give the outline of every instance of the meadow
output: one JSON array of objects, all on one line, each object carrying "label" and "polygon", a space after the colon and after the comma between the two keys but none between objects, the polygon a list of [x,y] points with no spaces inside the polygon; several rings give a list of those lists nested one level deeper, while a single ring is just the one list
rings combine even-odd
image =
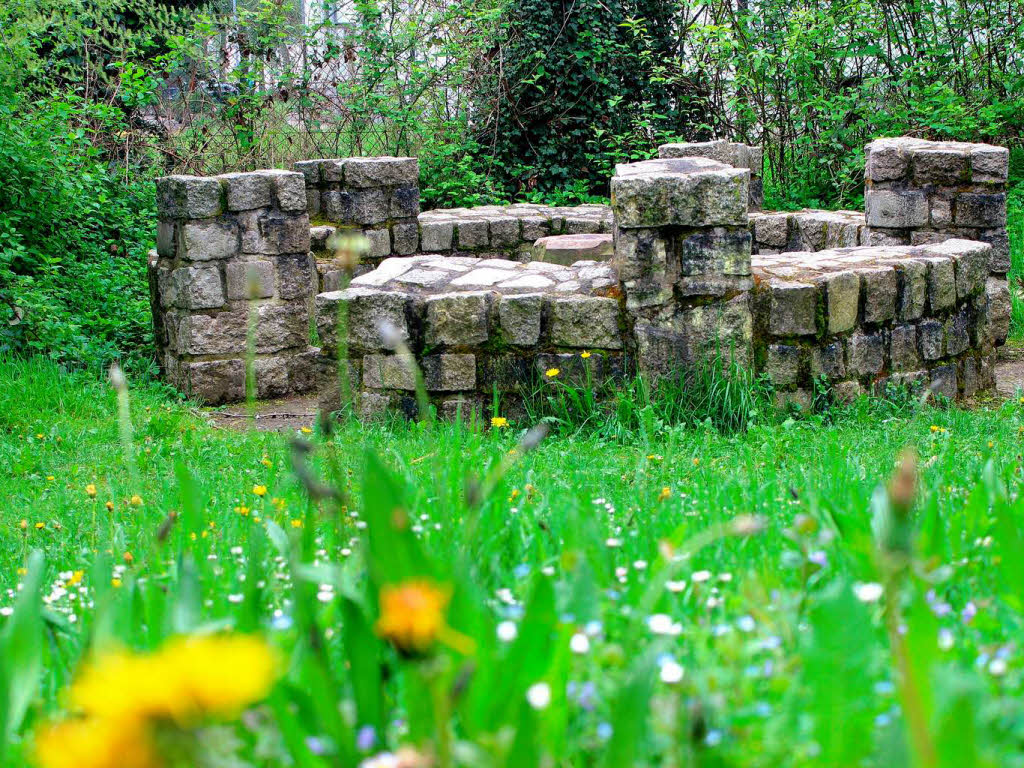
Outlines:
[{"label": "meadow", "polygon": [[1024,404],[1014,400],[970,411],[897,396],[794,418],[758,410],[754,399],[732,429],[705,422],[672,423],[653,403],[638,408],[629,427],[559,424],[543,439],[526,424],[342,423],[284,434],[220,429],[156,382],[130,380],[121,395],[94,373],[68,373],[42,359],[0,362],[0,690],[3,765],[148,766],[904,765],[1024,765],[1021,638],[1024,554],[1020,517]]}]

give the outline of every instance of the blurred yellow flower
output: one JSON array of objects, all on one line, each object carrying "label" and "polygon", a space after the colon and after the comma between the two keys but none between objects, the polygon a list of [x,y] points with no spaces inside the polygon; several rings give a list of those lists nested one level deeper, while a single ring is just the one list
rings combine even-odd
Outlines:
[{"label": "blurred yellow flower", "polygon": [[135,559],[133,554],[129,551],[125,551],[123,554],[123,561],[127,564],[132,564]]},{"label": "blurred yellow flower", "polygon": [[49,482],[53,482],[55,480],[55,476],[51,475],[47,475],[45,479]]},{"label": "blurred yellow flower", "polygon": [[84,576],[84,570],[75,570],[70,578],[66,581],[66,586],[69,587],[78,585],[82,580]]},{"label": "blurred yellow flower", "polygon": [[137,721],[117,722],[102,718],[88,717],[83,719],[71,720],[48,727],[36,739],[36,759],[41,768],[157,768],[163,764],[156,753],[148,728],[145,723]]},{"label": "blurred yellow flower", "polygon": [[267,493],[267,487],[264,485],[254,485],[252,491],[256,495],[262,497]]},{"label": "blurred yellow flower", "polygon": [[35,523],[35,528],[38,530],[44,529],[46,524],[45,523],[40,521]]},{"label": "blurred yellow flower", "polygon": [[661,502],[667,500],[671,495],[671,491],[669,487],[663,487],[660,492],[658,497],[658,501]]},{"label": "blurred yellow flower", "polygon": [[307,435],[312,433],[313,430],[309,427],[305,426],[300,428],[300,432]]},{"label": "blurred yellow flower", "polygon": [[272,467],[272,461],[266,456],[265,456],[261,459],[261,463],[266,467]]},{"label": "blurred yellow flower", "polygon": [[301,528],[303,525],[303,521],[300,519],[292,519],[290,522],[292,528]]},{"label": "blurred yellow flower", "polygon": [[36,437],[37,440],[43,440],[45,436],[44,435],[43,433],[37,433],[35,437]]},{"label": "blurred yellow flower", "polygon": [[432,646],[445,626],[445,611],[450,598],[450,589],[441,588],[427,581],[409,581],[394,585],[383,586],[380,591],[380,616],[375,625],[375,630],[379,636],[389,641],[400,651],[406,653],[422,653]]},{"label": "blurred yellow flower", "polygon": [[132,495],[129,501],[130,504],[137,507],[142,505],[143,501],[141,497],[137,494]]},{"label": "blurred yellow flower", "polygon": [[23,530],[27,530],[29,526],[27,519],[22,519],[19,523],[19,527]]},{"label": "blurred yellow flower", "polygon": [[243,516],[247,516],[251,510],[245,506],[238,506],[234,508],[235,512]]},{"label": "blurred yellow flower", "polygon": [[583,359],[587,359],[591,357],[591,353],[589,351],[585,351],[581,353],[580,357]]},{"label": "blurred yellow flower", "polygon": [[508,421],[506,417],[495,416],[491,420],[491,426],[495,428],[502,428],[508,426]]},{"label": "blurred yellow flower", "polygon": [[121,579],[115,577],[111,579],[111,585],[113,588],[117,588],[121,587],[122,583]]},{"label": "blurred yellow flower", "polygon": [[549,378],[553,378],[558,376],[561,370],[557,368],[549,368],[544,374]]},{"label": "blurred yellow flower", "polygon": [[97,490],[95,485],[90,483],[91,484],[86,485],[85,490],[87,494],[90,498],[95,498],[96,494],[97,494]]},{"label": "blurred yellow flower", "polygon": [[108,500],[105,504],[105,508],[109,511],[113,511],[115,507],[113,501]]}]

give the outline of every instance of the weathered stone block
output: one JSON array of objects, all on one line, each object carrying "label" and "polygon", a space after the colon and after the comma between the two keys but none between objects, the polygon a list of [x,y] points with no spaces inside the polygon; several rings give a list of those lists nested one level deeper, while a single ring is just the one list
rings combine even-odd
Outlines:
[{"label": "weathered stone block", "polygon": [[293,393],[302,393],[317,390],[317,379],[320,356],[319,348],[311,347],[306,351],[295,354],[287,360],[288,382],[288,390]]},{"label": "weathered stone block", "polygon": [[416,384],[415,369],[406,359],[397,355],[387,355],[373,354],[364,356],[362,360],[362,380],[365,387],[376,389],[415,390]]},{"label": "weathered stone block", "polygon": [[335,187],[331,187],[320,192],[320,210],[326,220],[338,223],[347,224],[353,221],[352,197],[349,192]]},{"label": "weathered stone block", "polygon": [[245,394],[245,376],[243,360],[218,360],[216,361],[176,361],[174,375],[169,375],[170,383],[188,395],[195,398],[208,405],[214,405],[241,400]]},{"label": "weathered stone block", "polygon": [[866,213],[866,222],[869,227],[879,227],[897,229],[906,229],[924,226],[928,223],[929,207],[927,198],[923,192],[912,190],[901,191],[868,189],[865,197]]},{"label": "weathered stone block", "polygon": [[849,404],[857,400],[860,396],[864,394],[864,388],[858,381],[852,380],[835,382],[832,388],[832,394],[836,401],[840,403]]},{"label": "weathered stone block", "polygon": [[508,217],[506,218],[492,218],[488,220],[491,247],[496,248],[510,248],[518,246],[521,242],[520,231],[520,225],[518,219]]},{"label": "weathered stone block", "polygon": [[472,354],[441,354],[424,356],[421,362],[426,389],[433,392],[445,391],[473,390],[476,385],[476,357]]},{"label": "weathered stone block", "polygon": [[928,291],[927,265],[920,261],[905,260],[900,262],[896,267],[898,278],[898,291],[896,311],[896,319],[902,322],[919,319],[923,314],[926,306]]},{"label": "weathered stone block", "polygon": [[198,266],[182,267],[173,271],[171,276],[175,286],[174,291],[177,298],[177,305],[183,308],[196,310],[218,308],[224,305],[225,301],[224,287],[219,268],[215,266]]},{"label": "weathered stone block", "polygon": [[933,394],[942,396],[952,399],[956,398],[958,392],[957,365],[946,365],[931,369],[930,374],[930,381],[929,388]]},{"label": "weathered stone block", "polygon": [[256,387],[256,396],[261,399],[285,396],[289,391],[288,367],[290,358],[279,356],[269,356],[267,357],[258,357],[253,360],[253,375]]},{"label": "weathered stone block", "polygon": [[394,187],[418,185],[418,159],[409,157],[369,157],[365,158],[344,158],[344,181],[349,187],[363,188],[389,186]]},{"label": "weathered stone block", "polygon": [[753,221],[754,238],[758,245],[780,249],[785,248],[789,241],[789,225],[792,215],[787,213],[759,215]]},{"label": "weathered stone block", "polygon": [[811,375],[816,379],[822,375],[830,381],[835,381],[846,377],[845,349],[841,340],[826,345],[813,347],[811,351]]},{"label": "weathered stone block", "polygon": [[867,334],[857,331],[852,334],[849,341],[849,368],[851,373],[859,379],[876,375],[883,370],[885,362],[885,350],[884,335],[880,333]]},{"label": "weathered stone block", "polygon": [[275,202],[278,208],[283,211],[294,212],[300,212],[307,211],[307,200],[305,190],[305,181],[302,174],[283,170],[272,170],[263,172],[270,176]]},{"label": "weathered stone block", "polygon": [[857,270],[861,280],[863,299],[863,310],[864,322],[872,324],[881,324],[892,320],[895,315],[897,295],[897,276],[895,270],[890,267],[876,268]]},{"label": "weathered stone block", "polygon": [[293,169],[303,175],[306,188],[319,186],[322,182],[321,173],[321,168],[322,160],[307,160],[293,163]]},{"label": "weathered stone block", "polygon": [[199,219],[217,217],[224,212],[224,193],[219,179],[184,175],[160,177],[156,180],[157,192],[157,205],[158,215],[162,218]]},{"label": "weathered stone block", "polygon": [[378,259],[386,257],[391,254],[391,231],[386,227],[375,229],[366,229],[361,232],[366,241],[366,249],[365,256],[374,259]]},{"label": "weathered stone block", "polygon": [[385,323],[396,330],[402,338],[409,339],[408,315],[411,311],[412,297],[406,293],[353,286],[345,290],[321,294],[316,297],[316,309],[317,329],[325,356],[336,356],[338,348],[338,327],[348,330],[346,336],[348,345],[352,350],[372,352],[390,349],[380,334],[380,324]]},{"label": "weathered stone block", "polygon": [[315,264],[309,253],[279,256],[275,259],[277,276],[277,296],[282,299],[293,299],[307,297],[313,294],[314,288]]},{"label": "weathered stone block", "polygon": [[512,344],[523,346],[529,346],[536,345],[539,340],[541,328],[541,318],[543,298],[541,294],[503,295],[498,306],[500,326],[506,341]]},{"label": "weathered stone block", "polygon": [[388,219],[389,203],[387,192],[381,189],[373,188],[350,190],[349,195],[351,202],[351,223],[362,225],[370,225],[382,223]]},{"label": "weathered stone block", "polygon": [[454,227],[452,221],[426,221],[420,224],[420,243],[419,250],[423,252],[440,252],[452,250]]},{"label": "weathered stone block", "polygon": [[623,344],[619,321],[619,305],[616,300],[602,297],[566,296],[547,298],[548,336],[551,343],[558,346],[581,348],[621,349]]},{"label": "weathered stone block", "polygon": [[827,325],[828,333],[843,333],[853,328],[857,324],[860,292],[860,278],[855,272],[839,272],[825,275],[820,280],[824,287],[824,294],[826,303]]},{"label": "weathered stone block", "polygon": [[955,306],[956,296],[955,274],[952,260],[947,257],[929,257],[924,260],[928,266],[928,295],[930,311],[935,314]]},{"label": "weathered stone block", "polygon": [[816,319],[817,315],[818,292],[815,285],[796,282],[788,282],[772,279],[769,284],[770,303],[769,332],[775,336],[789,336],[814,335],[817,331]]},{"label": "weathered stone block", "polygon": [[178,239],[177,254],[179,258],[192,261],[203,261],[234,257],[239,251],[239,229],[236,222],[229,220],[218,220],[207,222],[186,222],[177,227]]},{"label": "weathered stone block", "polygon": [[419,233],[418,226],[415,220],[405,222],[398,222],[392,225],[391,230],[391,251],[396,254],[401,255],[407,255],[415,253],[419,247]]},{"label": "weathered stone block", "polygon": [[961,184],[969,181],[968,160],[967,154],[961,150],[944,148],[931,148],[915,151],[912,158],[913,166],[913,183],[920,185],[932,184],[950,186]]},{"label": "weathered stone block", "polygon": [[283,213],[271,210],[243,212],[238,216],[241,227],[241,248],[243,253],[272,255],[290,253],[307,253],[310,249],[310,229],[308,213]]},{"label": "weathered stone block", "polygon": [[[537,379],[545,383],[557,382],[577,387],[598,388],[609,381],[622,379],[624,371],[622,358],[618,355],[592,354],[586,358],[577,353],[543,353],[537,355],[534,361]],[[559,373],[552,378],[546,374],[555,368]]]},{"label": "weathered stone block", "polygon": [[521,217],[522,240],[531,243],[550,234],[550,225],[548,220],[541,216]]},{"label": "weathered stone block", "polygon": [[486,220],[480,219],[470,219],[455,221],[457,246],[461,250],[473,250],[485,248],[489,245],[488,224]]},{"label": "weathered stone block", "polygon": [[894,371],[910,371],[920,369],[921,359],[918,352],[917,331],[915,325],[907,324],[897,326],[892,329],[890,335],[890,356],[891,366]]},{"label": "weathered stone block", "polygon": [[946,342],[946,354],[950,356],[956,356],[967,350],[970,346],[969,325],[969,315],[967,309],[965,307],[947,319],[945,324]]},{"label": "weathered stone block", "polygon": [[390,217],[395,219],[414,218],[420,213],[420,190],[415,185],[395,188],[391,193],[389,211]]},{"label": "weathered stone block", "polygon": [[600,233],[602,228],[600,219],[593,217],[566,217],[565,221],[564,232],[567,234],[595,234]]},{"label": "weathered stone block", "polygon": [[794,410],[802,412],[808,411],[812,408],[813,398],[811,391],[807,389],[799,389],[792,391],[776,392],[774,400],[776,409],[785,410]]},{"label": "weathered stone block", "polygon": [[1007,338],[1012,314],[1012,304],[1007,281],[1003,279],[989,278],[986,282],[985,290],[987,299],[986,320],[987,332],[985,336],[997,345],[1003,344]]},{"label": "weathered stone block", "polygon": [[944,353],[944,329],[942,323],[934,320],[926,320],[918,323],[919,340],[921,355],[924,360],[929,361],[940,359]]},{"label": "weathered stone block", "polygon": [[160,257],[171,258],[175,258],[177,245],[176,236],[176,223],[168,220],[160,220],[158,224],[156,242],[156,251]]},{"label": "weathered stone block", "polygon": [[1006,226],[1006,197],[1004,193],[991,194],[969,193],[962,193],[956,197],[955,218],[956,225],[962,227],[973,227],[985,229]]},{"label": "weathered stone block", "polygon": [[749,275],[751,271],[751,235],[748,229],[716,227],[712,229],[702,229],[677,239],[677,252],[683,276],[714,274],[737,275]]},{"label": "weathered stone block", "polygon": [[324,183],[341,185],[345,182],[345,169],[346,159],[341,158],[339,159],[324,159],[319,161],[321,178]]},{"label": "weathered stone block", "polygon": [[306,193],[307,213],[312,217],[319,215],[321,211],[321,194],[320,190],[310,187],[306,187]]},{"label": "weathered stone block", "polygon": [[951,225],[953,216],[952,211],[952,200],[945,197],[940,197],[933,195],[930,199],[930,206],[929,219],[932,226],[939,227],[947,227]]},{"label": "weathered stone block", "polygon": [[248,315],[245,310],[220,312],[212,315],[202,314],[187,315],[177,324],[174,347],[180,353],[192,355],[234,355],[245,349]]},{"label": "weathered stone block", "polygon": [[271,177],[267,174],[258,172],[236,173],[225,174],[220,177],[224,182],[226,187],[227,208],[231,211],[241,211],[269,207],[272,203]]},{"label": "weathered stone block", "polygon": [[971,150],[971,160],[972,176],[971,180],[975,183],[1002,183],[1008,179],[1009,153],[1008,148],[985,145],[975,145]]},{"label": "weathered stone block", "polygon": [[767,371],[775,388],[779,390],[794,388],[799,383],[801,362],[801,347],[786,345],[769,345],[767,353]]},{"label": "weathered stone block", "polygon": [[985,230],[977,232],[973,237],[992,246],[989,263],[989,269],[992,274],[1005,275],[1009,270],[1011,265],[1010,250],[1008,234],[1005,228],[999,228],[992,230]]},{"label": "weathered stone block", "polygon": [[370,392],[360,392],[356,400],[356,412],[359,420],[365,423],[381,419],[388,413],[391,403],[391,399],[388,395]]},{"label": "weathered stone block", "polygon": [[426,301],[426,326],[425,337],[427,345],[442,345],[450,347],[468,346],[482,344],[487,340],[488,336],[490,295],[483,291],[431,296]]},{"label": "weathered stone block", "polygon": [[645,228],[677,225],[691,227],[716,226],[745,226],[747,222],[749,170],[728,168],[712,161],[699,162],[701,157],[676,160],[655,160],[618,166],[611,183],[612,204],[619,228]]},{"label": "weathered stone block", "polygon": [[309,324],[308,311],[304,302],[292,302],[288,304],[265,304],[257,307],[255,322],[255,348],[258,353],[270,353],[292,348],[306,348],[309,344]]},{"label": "weathered stone block", "polygon": [[909,158],[902,148],[895,140],[881,139],[869,143],[865,149],[866,175],[867,179],[875,182],[892,181],[900,179],[907,175],[909,167]]},{"label": "weathered stone block", "polygon": [[475,421],[479,423],[483,417],[483,402],[480,397],[463,394],[455,397],[449,397],[442,400],[438,407],[438,417],[441,421],[468,423]]},{"label": "weathered stone block", "polygon": [[490,394],[495,391],[502,392],[512,392],[519,391],[530,393],[535,388],[537,380],[537,372],[534,359],[512,355],[482,355],[477,358],[479,363],[477,379],[480,391]]}]

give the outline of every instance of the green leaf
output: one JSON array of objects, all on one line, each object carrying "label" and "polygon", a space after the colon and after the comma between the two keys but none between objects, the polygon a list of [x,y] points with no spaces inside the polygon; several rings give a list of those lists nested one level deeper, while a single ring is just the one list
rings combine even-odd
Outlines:
[{"label": "green leaf", "polygon": [[34,550],[28,558],[27,571],[12,614],[0,639],[3,652],[4,676],[6,684],[6,701],[4,723],[4,737],[9,743],[18,732],[30,705],[38,690],[43,667],[43,650],[44,645],[41,592],[45,563],[42,551]]}]

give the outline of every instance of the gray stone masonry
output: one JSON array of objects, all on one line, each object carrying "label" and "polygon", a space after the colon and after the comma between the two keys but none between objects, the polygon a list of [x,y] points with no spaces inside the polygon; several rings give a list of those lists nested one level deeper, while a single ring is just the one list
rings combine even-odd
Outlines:
[{"label": "gray stone masonry", "polygon": [[618,166],[611,183],[612,205],[615,218],[615,264],[621,284],[629,330],[627,346],[635,357],[638,370],[649,375],[667,375],[704,358],[720,355],[745,365],[750,363],[752,323],[749,304],[751,249],[751,237],[748,225],[748,169],[739,169],[701,156],[647,161]]},{"label": "gray stone masonry", "polygon": [[316,274],[310,252],[310,229],[303,179],[299,173],[270,170],[210,177],[170,176],[156,180],[159,222],[156,250],[149,255],[149,282],[155,333],[163,370],[169,382],[183,392],[211,404],[241,400],[245,395],[245,365],[248,331],[252,327],[254,385],[258,397],[270,397],[308,390],[314,382],[316,351],[309,347],[310,303],[316,288]]},{"label": "gray stone masonry", "polygon": [[702,157],[717,161],[741,169],[745,168],[750,171],[749,186],[749,210],[754,211],[760,210],[763,203],[763,185],[762,181],[763,155],[761,148],[724,140],[716,140],[705,142],[670,143],[658,147],[659,158]]},{"label": "gray stone masonry", "polygon": [[[425,255],[385,260],[376,270],[354,279],[347,290],[323,293],[316,298],[317,327],[322,344],[320,403],[329,410],[340,408],[342,387],[338,371],[346,371],[357,411],[364,419],[393,408],[415,416],[415,373],[391,348],[392,341],[381,334],[381,322],[389,324],[412,350],[431,400],[441,413],[450,415],[459,409],[517,418],[523,392],[566,382],[601,384],[623,374],[623,320],[614,268],[607,264],[584,260],[570,266],[539,262],[519,263],[504,259]],[[348,328],[344,345],[339,345],[338,327]]]}]

